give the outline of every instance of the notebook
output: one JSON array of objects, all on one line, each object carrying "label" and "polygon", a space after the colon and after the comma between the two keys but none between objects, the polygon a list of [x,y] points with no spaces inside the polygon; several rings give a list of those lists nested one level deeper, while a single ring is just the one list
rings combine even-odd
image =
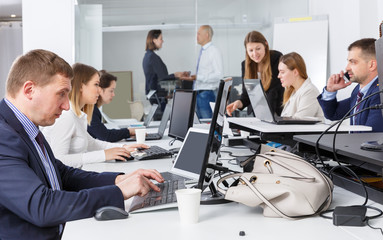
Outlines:
[{"label": "notebook", "polygon": [[158,104],[153,104],[151,107],[149,112],[147,116],[144,121],[144,125],[145,127],[149,127],[150,123],[151,122],[158,107]]},{"label": "notebook", "polygon": [[297,118],[289,117],[282,117],[274,115],[272,111],[261,83],[261,79],[245,79],[244,82],[246,90],[249,96],[250,102],[254,112],[255,116],[259,119],[263,121],[272,123],[277,124],[314,124],[320,122],[320,120],[314,117]]},{"label": "notebook", "polygon": [[139,128],[143,127],[143,124],[136,121],[138,120],[134,119],[113,119],[109,118],[100,108],[100,112],[102,116],[111,127],[116,128],[126,128],[130,127]]},{"label": "notebook", "polygon": [[[170,117],[171,109],[172,108],[170,103],[169,102],[166,106],[163,114],[161,120],[157,133],[147,133],[145,140],[158,140],[162,139],[163,136],[167,126],[168,121]],[[126,139],[126,141],[134,141],[136,140],[135,136],[131,136],[131,137]]]},{"label": "notebook", "polygon": [[[145,197],[135,196],[133,199],[128,212],[142,212],[175,207],[177,206],[176,199],[174,196],[175,189],[186,188],[185,182],[189,183],[193,181],[198,182],[204,163],[207,144],[209,134],[208,130],[192,128],[189,128],[188,132],[172,167],[170,171],[168,172],[161,173],[165,180],[166,184],[170,183],[172,192],[166,194],[150,191]],[[171,197],[171,202],[164,201],[163,196],[167,196]],[[165,184],[158,184],[159,187],[167,190],[171,189],[167,186],[162,186]]]}]

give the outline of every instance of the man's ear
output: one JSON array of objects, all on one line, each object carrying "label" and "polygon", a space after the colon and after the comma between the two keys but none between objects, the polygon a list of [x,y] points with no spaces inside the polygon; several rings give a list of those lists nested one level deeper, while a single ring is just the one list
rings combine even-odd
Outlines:
[{"label": "man's ear", "polygon": [[27,97],[30,101],[31,100],[35,91],[36,86],[34,82],[30,80],[26,81],[23,85],[22,90],[23,95]]},{"label": "man's ear", "polygon": [[377,68],[377,60],[375,59],[371,60],[370,59],[369,65],[370,71],[375,71]]}]

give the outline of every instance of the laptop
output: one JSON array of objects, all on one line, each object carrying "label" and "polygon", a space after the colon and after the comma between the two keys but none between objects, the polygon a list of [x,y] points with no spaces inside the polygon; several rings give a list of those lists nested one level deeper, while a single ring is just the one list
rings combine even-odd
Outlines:
[{"label": "laptop", "polygon": [[109,118],[100,108],[100,112],[102,116],[106,121],[109,124],[114,128],[124,128],[133,127],[138,128],[143,127],[143,124],[138,122],[134,119],[113,119]]},{"label": "laptop", "polygon": [[144,121],[144,124],[142,124],[146,127],[149,127],[150,123],[152,120],[157,109],[159,105],[157,104],[153,104],[151,107],[149,112],[147,116]]},{"label": "laptop", "polygon": [[[162,139],[167,126],[168,121],[170,117],[171,109],[171,104],[168,103],[166,106],[163,114],[161,120],[157,133],[147,133],[145,140],[158,140]],[[136,140],[135,136],[131,136],[131,137],[126,139],[126,141],[134,141]]]},{"label": "laptop", "polygon": [[269,104],[260,79],[245,79],[244,82],[246,90],[249,96],[250,102],[254,112],[255,116],[259,119],[266,122],[277,124],[314,124],[322,121],[314,117],[297,118],[293,117],[282,117],[274,115]]},{"label": "laptop", "polygon": [[[142,212],[175,207],[177,206],[176,199],[174,195],[175,190],[179,189],[186,188],[186,183],[198,182],[204,164],[208,138],[209,134],[208,130],[192,128],[190,128],[187,134],[179,152],[170,171],[161,173],[165,180],[165,184],[158,184],[159,187],[164,190],[170,190],[170,192],[164,193],[165,192],[158,193],[154,191],[150,191],[145,197],[135,196],[133,199],[128,212]],[[164,201],[168,196],[172,198],[170,202]],[[170,184],[170,186],[166,185]]]}]

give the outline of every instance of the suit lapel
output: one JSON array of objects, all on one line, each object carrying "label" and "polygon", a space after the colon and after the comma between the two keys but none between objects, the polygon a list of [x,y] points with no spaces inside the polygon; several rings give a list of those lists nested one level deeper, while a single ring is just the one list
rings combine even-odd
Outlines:
[{"label": "suit lapel", "polygon": [[[368,96],[375,92],[376,92],[376,88],[378,87],[378,79],[376,79],[372,84],[368,90],[365,96],[364,97]],[[369,106],[368,104],[369,100],[365,100],[367,101],[364,101],[360,104],[359,111],[364,109]],[[360,113],[358,118],[357,119],[356,124],[358,125],[362,125],[361,123],[362,115],[364,115],[368,113],[366,112],[362,112],[364,113]],[[354,103],[356,102],[356,95],[355,96]],[[359,91],[359,88],[357,92],[356,90],[356,94]]]},{"label": "suit lapel", "polygon": [[[5,102],[3,98],[0,102],[0,114],[7,124],[13,128],[16,131],[26,144],[32,153],[33,153],[34,157],[32,160],[38,164],[39,170],[44,176],[45,182],[47,186],[51,186],[49,179],[46,173],[45,168],[35,147],[22,125],[12,111]],[[32,162],[29,164],[33,164]],[[45,144],[47,144],[46,141]]]}]

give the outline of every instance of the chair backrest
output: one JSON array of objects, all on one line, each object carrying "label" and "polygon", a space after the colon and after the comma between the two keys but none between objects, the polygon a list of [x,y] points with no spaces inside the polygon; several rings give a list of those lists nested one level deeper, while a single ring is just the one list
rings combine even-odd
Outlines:
[{"label": "chair backrest", "polygon": [[136,101],[132,102],[128,101],[128,103],[130,106],[130,110],[131,118],[133,118],[137,120],[137,121],[141,121],[144,115],[144,107],[142,102],[140,101]]}]

